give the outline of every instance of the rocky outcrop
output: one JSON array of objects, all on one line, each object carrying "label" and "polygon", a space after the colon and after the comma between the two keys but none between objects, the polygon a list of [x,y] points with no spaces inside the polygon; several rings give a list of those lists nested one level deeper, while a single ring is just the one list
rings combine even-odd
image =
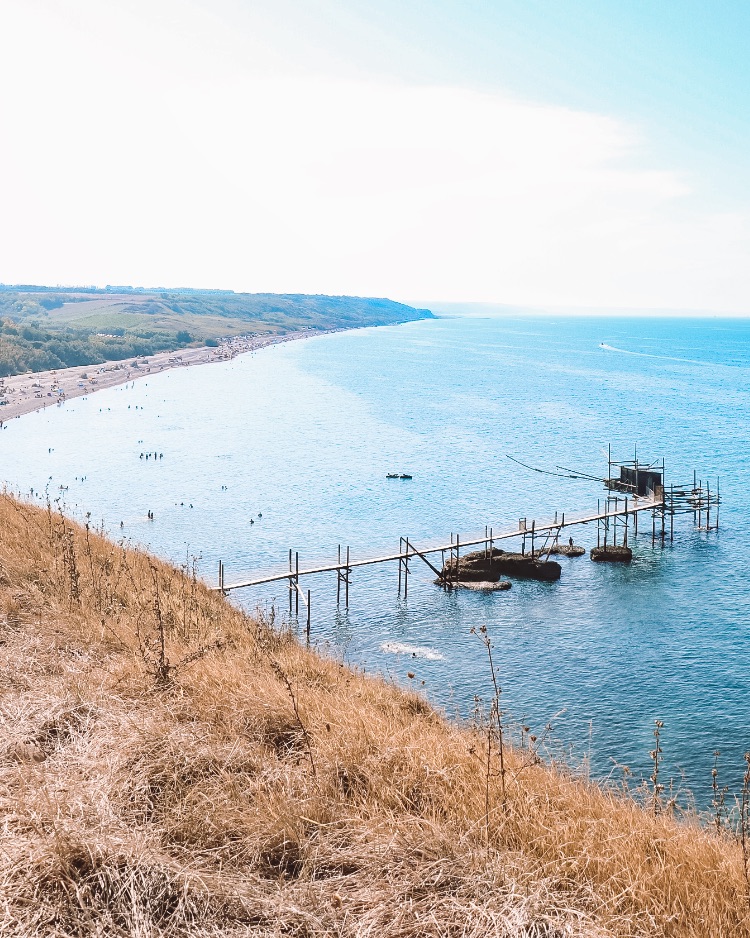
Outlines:
[{"label": "rocky outcrop", "polygon": [[632,560],[632,550],[628,547],[620,545],[615,546],[609,545],[605,547],[592,548],[590,555],[592,561],[599,562],[607,562],[630,563]]},{"label": "rocky outcrop", "polygon": [[553,555],[560,555],[570,557],[579,557],[585,555],[586,551],[582,546],[565,544],[554,544],[550,550],[549,553]]},{"label": "rocky outcrop", "polygon": [[480,550],[460,557],[457,572],[455,558],[451,558],[444,566],[442,572],[443,577],[449,581],[470,582],[487,581],[496,582],[502,575],[544,581],[553,581],[559,579],[561,572],[561,566],[555,561],[541,560],[537,557],[526,554],[510,553],[494,547],[491,551]]}]

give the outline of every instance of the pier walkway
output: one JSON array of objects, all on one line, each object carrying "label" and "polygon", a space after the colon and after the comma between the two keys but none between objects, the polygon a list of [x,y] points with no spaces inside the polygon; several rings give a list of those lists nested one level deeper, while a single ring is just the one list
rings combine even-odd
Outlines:
[{"label": "pier walkway", "polygon": [[298,563],[292,567],[292,551],[289,552],[289,567],[286,571],[228,584],[224,582],[224,565],[220,561],[218,590],[226,592],[286,580],[290,580],[290,590],[300,591],[298,578],[335,571],[348,590],[350,571],[355,568],[390,562],[408,563],[411,558],[419,557],[440,577],[439,571],[426,558],[431,555],[448,553],[457,557],[460,549],[480,547],[491,549],[496,542],[521,537],[525,546],[526,538],[531,539],[531,551],[544,553],[561,531],[570,527],[595,523],[604,525],[606,531],[620,519],[626,533],[629,519],[633,519],[637,530],[637,518],[640,513],[651,511],[653,515],[652,537],[656,537],[656,513],[661,513],[661,537],[664,538],[664,516],[665,502],[660,490],[658,495],[622,497],[612,496],[605,499],[603,506],[594,511],[571,514],[563,513],[541,523],[520,519],[517,526],[494,533],[491,528],[485,530],[485,535],[460,541],[458,535],[451,536],[451,543],[418,548],[407,538],[401,538],[401,549],[396,553],[355,560],[350,558],[348,547],[346,559],[342,561],[340,547],[338,562],[299,570]]}]

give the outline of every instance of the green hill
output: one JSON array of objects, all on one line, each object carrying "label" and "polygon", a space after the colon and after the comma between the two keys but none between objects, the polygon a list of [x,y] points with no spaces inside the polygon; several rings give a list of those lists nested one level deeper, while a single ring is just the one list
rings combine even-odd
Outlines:
[{"label": "green hill", "polygon": [[341,296],[235,293],[231,291],[173,290],[146,290],[123,287],[61,289],[29,285],[12,287],[0,286],[0,377],[25,372],[91,364],[216,342],[219,338],[247,334],[262,335],[386,325],[432,317],[432,313],[386,299]]}]

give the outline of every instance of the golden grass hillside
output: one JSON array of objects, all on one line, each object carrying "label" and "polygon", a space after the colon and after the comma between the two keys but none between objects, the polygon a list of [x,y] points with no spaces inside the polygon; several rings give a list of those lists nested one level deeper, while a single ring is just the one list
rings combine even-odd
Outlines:
[{"label": "golden grass hillside", "polygon": [[743,856],[735,840],[649,811],[564,771],[537,764],[527,750],[505,751],[505,799],[496,744],[488,755],[486,732],[451,726],[418,697],[308,652],[274,623],[245,616],[190,575],[85,530],[55,514],[2,495],[0,499],[0,935],[275,936],[523,936],[529,938],[576,936],[740,936],[750,934]]}]

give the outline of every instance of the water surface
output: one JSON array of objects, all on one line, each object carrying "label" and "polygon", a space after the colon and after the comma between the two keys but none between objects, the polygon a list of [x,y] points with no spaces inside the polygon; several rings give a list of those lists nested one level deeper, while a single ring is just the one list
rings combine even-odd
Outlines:
[{"label": "water surface", "polygon": [[[446,319],[344,333],[273,347],[229,362],[163,373],[15,420],[0,432],[0,476],[25,493],[48,490],[80,518],[88,511],[96,521],[178,563],[197,555],[206,579],[215,582],[218,559],[225,560],[227,582],[284,569],[289,547],[300,552],[302,566],[332,561],[339,544],[350,546],[353,558],[397,550],[402,534],[419,546],[506,527],[519,519],[593,507],[604,492],[596,483],[540,475],[508,461],[508,454],[538,467],[571,466],[603,476],[608,443],[616,456],[666,459],[667,483],[720,476],[724,501],[719,534],[696,531],[687,518],[678,521],[674,545],[652,547],[650,532],[635,541],[632,567],[602,567],[587,560],[565,560],[559,583],[517,582],[509,593],[443,593],[426,566],[413,561],[408,600],[398,598],[396,564],[354,572],[349,610],[336,606],[335,574],[311,577],[313,641],[334,655],[416,686],[451,714],[470,715],[476,695],[489,696],[485,650],[469,629],[486,624],[496,647],[506,712],[539,731],[552,719],[554,740],[606,776],[617,761],[646,776],[654,719],[663,719],[666,771],[705,802],[714,748],[736,785],[743,751],[750,747],[750,590],[744,549],[749,518],[750,326],[747,321],[541,318],[504,319]],[[283,583],[233,595],[250,608],[261,602],[287,609]],[[385,480],[387,471],[410,471],[411,482]],[[590,547],[597,532],[583,529],[579,539]],[[164,454],[161,459],[140,459],[142,451]]]}]

